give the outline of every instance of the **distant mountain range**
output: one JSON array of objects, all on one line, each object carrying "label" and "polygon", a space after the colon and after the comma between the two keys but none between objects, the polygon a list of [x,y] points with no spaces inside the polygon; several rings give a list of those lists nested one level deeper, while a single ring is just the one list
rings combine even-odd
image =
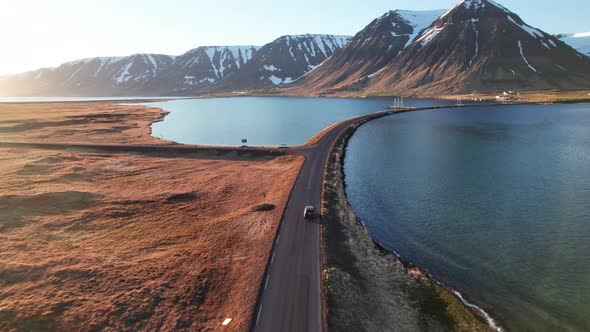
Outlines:
[{"label": "distant mountain range", "polygon": [[140,54],[124,57],[93,58],[66,63],[56,68],[38,70],[16,75],[0,77],[0,96],[65,96],[186,95],[240,92],[267,92],[300,95],[391,95],[396,94],[429,96],[477,91],[560,89],[590,89],[590,33],[550,35],[525,23],[519,16],[492,0],[464,0],[450,10],[418,11],[393,10],[376,19],[353,37],[329,35],[311,35],[283,36],[263,46],[215,46],[195,48],[179,56]]},{"label": "distant mountain range", "polygon": [[0,78],[0,95],[9,96],[87,96],[148,95],[186,95],[218,91],[251,90],[270,88],[294,82],[301,76],[314,68],[330,57],[350,40],[350,36],[320,35],[306,34],[308,35],[283,36],[264,46],[214,46],[198,47],[179,56],[148,54],[138,54],[126,57],[110,57],[86,59],[70,62],[53,69],[42,69],[21,74]]},{"label": "distant mountain range", "polygon": [[175,94],[192,93],[199,90],[207,88],[236,73],[254,57],[260,47],[254,46],[236,46],[232,47],[222,46],[217,47],[201,47],[194,49],[174,58],[168,65],[164,67],[155,75],[147,81],[145,89],[142,92],[141,87],[138,93],[150,92],[152,93]]},{"label": "distant mountain range", "polygon": [[147,83],[166,67],[173,63],[174,57],[166,55],[148,54],[138,54],[125,57],[101,57],[79,60],[63,64],[53,69],[43,69],[0,78],[0,94],[4,96],[112,96],[123,94],[127,91],[141,91],[146,88]]}]

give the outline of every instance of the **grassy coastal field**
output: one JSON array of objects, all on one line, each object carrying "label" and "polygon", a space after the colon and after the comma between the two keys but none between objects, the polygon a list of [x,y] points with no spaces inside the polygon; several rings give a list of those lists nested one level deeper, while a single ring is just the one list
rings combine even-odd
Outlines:
[{"label": "grassy coastal field", "polygon": [[[290,156],[245,160],[217,154],[186,154],[175,156],[167,154],[117,153],[77,150],[47,150],[0,147],[0,247],[0,330],[172,330],[217,330],[228,317],[232,319],[227,329],[247,331],[274,236],[290,191],[302,163],[302,157]],[[58,103],[54,104],[0,104],[0,141],[28,141],[90,143],[137,143],[166,144],[149,136],[149,124],[162,118],[162,111],[141,106],[114,106],[108,103]]]},{"label": "grassy coastal field", "polygon": [[[510,102],[530,102],[547,103],[545,102],[566,103],[590,102],[590,91],[566,91],[549,90],[545,91],[528,91],[516,92],[510,96]],[[480,100],[497,101],[496,96],[502,96],[502,92],[498,92],[497,94],[487,93],[477,93],[457,95],[449,95],[441,96],[440,99],[449,100],[455,100],[460,99],[466,103],[472,100]]]},{"label": "grassy coastal field", "polygon": [[151,136],[150,124],[162,120],[167,113],[160,109],[147,107],[139,105],[121,105],[110,102],[68,102],[66,103],[6,103],[0,104],[0,141],[24,141],[66,143],[90,143],[101,144],[108,143],[143,144],[164,144],[171,143]]},{"label": "grassy coastal field", "polygon": [[[399,93],[395,94],[388,92],[367,94],[361,91],[339,91],[334,93],[324,94],[319,94],[311,93],[307,94],[293,93],[287,88],[276,88],[266,90],[208,94],[196,96],[201,98],[214,97],[229,97],[252,96],[262,97],[265,96],[308,97],[313,98],[317,97],[340,98],[391,98],[393,103],[393,99],[402,97],[404,98],[450,100],[455,101],[460,100],[464,103],[469,103],[469,101],[492,101],[490,102],[502,101],[495,98],[502,95],[504,91],[499,91],[492,93],[478,93],[478,92],[463,94],[437,95],[419,95]],[[569,91],[549,90],[533,90],[531,91],[515,91],[514,95],[511,95],[508,102],[517,103],[569,103],[590,102],[590,90]]]}]

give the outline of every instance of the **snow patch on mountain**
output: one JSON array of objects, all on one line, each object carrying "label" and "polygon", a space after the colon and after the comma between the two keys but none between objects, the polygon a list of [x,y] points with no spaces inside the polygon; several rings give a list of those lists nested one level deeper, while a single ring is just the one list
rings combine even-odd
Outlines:
[{"label": "snow patch on mountain", "polygon": [[476,11],[480,9],[485,8],[485,4],[483,1],[479,0],[466,0],[463,2],[463,6],[464,6],[468,9],[472,9]]},{"label": "snow patch on mountain", "polygon": [[[314,69],[334,54],[337,50],[342,48],[349,42],[352,37],[348,36],[312,34],[305,34],[303,35],[289,35],[280,37],[272,43],[260,49],[260,53],[256,58],[260,63],[259,72],[261,80],[265,78],[274,85],[288,84],[294,82],[308,72]],[[286,64],[280,58],[286,56],[291,58],[290,64]]]},{"label": "snow patch on mountain", "polygon": [[440,16],[441,19],[445,17],[458,7],[462,6],[468,9],[471,9],[477,12],[478,11],[486,7],[486,2],[500,9],[508,14],[512,13],[505,7],[491,0],[462,0],[457,5],[450,9]]},{"label": "snow patch on mountain", "polygon": [[[305,55],[309,54],[310,56],[315,57],[320,55],[326,58],[332,55],[336,50],[345,46],[351,38],[350,36],[329,35],[311,34],[304,35],[292,35],[281,37],[285,38],[292,58],[296,58],[295,54],[297,51],[304,52]],[[309,66],[310,64],[309,57],[306,57]]]},{"label": "snow patch on mountain", "polygon": [[536,68],[533,67],[529,62],[525,56],[524,53],[522,45],[522,43],[519,39],[518,44],[518,45],[522,58],[529,68],[536,73],[537,72]]},{"label": "snow patch on mountain", "polygon": [[369,78],[372,78],[382,72],[386,67],[384,67],[375,72],[366,76]]},{"label": "snow patch on mountain", "polygon": [[511,22],[519,27],[525,31],[530,35],[535,38],[542,38],[544,37],[543,33],[539,30],[531,27],[526,24],[520,24],[515,21],[512,16],[513,15],[507,15],[508,18]]},{"label": "snow patch on mountain", "polygon": [[133,62],[129,62],[126,66],[119,71],[118,76],[117,75],[114,79],[114,82],[117,84],[121,84],[124,82],[128,82],[131,77],[129,70],[133,64]]},{"label": "snow patch on mountain", "polygon": [[480,20],[478,19],[471,19],[472,27],[475,33],[475,48],[474,55],[471,59],[469,63],[470,68],[471,67],[473,63],[479,52],[479,32],[475,24],[476,23]]},{"label": "snow patch on mountain", "polygon": [[409,35],[408,34],[409,38],[404,48],[408,47],[414,40],[418,35],[430,26],[439,16],[445,12],[445,10],[416,11],[404,10],[398,10],[391,12],[396,14],[404,21],[413,28],[413,33]]},{"label": "snow patch on mountain", "polygon": [[82,81],[87,81],[93,79],[103,79],[107,76],[113,85],[120,85],[131,81],[140,82],[144,82],[153,77],[173,60],[174,57],[165,55],[145,54],[134,54],[134,55],[123,57],[99,57],[83,59],[67,62],[56,68],[48,69],[59,75],[68,75],[65,81],[74,86],[80,86]]},{"label": "snow patch on mountain", "polygon": [[427,44],[435,38],[440,32],[444,30],[445,26],[438,28],[434,27],[430,29],[419,38],[416,42],[421,44],[423,46],[427,45]]},{"label": "snow patch on mountain", "polygon": [[223,79],[226,75],[225,73],[229,66],[235,66],[237,70],[244,64],[248,62],[252,59],[254,52],[260,47],[254,46],[226,46],[222,47],[216,46],[205,47],[204,50],[210,61],[213,70],[217,79]]},{"label": "snow patch on mountain", "polygon": [[581,33],[559,34],[555,36],[575,49],[579,52],[588,56],[590,56],[590,32],[584,32],[586,33]]},{"label": "snow patch on mountain", "polygon": [[280,78],[274,75],[271,75],[269,78],[274,85],[288,84],[293,82],[295,81],[293,78],[289,77],[284,78]]}]

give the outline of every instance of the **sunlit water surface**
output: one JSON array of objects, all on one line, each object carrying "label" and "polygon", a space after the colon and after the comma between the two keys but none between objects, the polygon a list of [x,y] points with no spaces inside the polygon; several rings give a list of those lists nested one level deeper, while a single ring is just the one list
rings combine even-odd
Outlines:
[{"label": "sunlit water surface", "polygon": [[511,106],[424,111],[393,116],[373,121],[362,126],[352,138],[346,154],[345,167],[347,190],[351,204],[363,220],[372,236],[390,250],[398,253],[405,259],[427,269],[443,282],[467,295],[469,299],[494,314],[505,327],[515,331],[590,331],[590,104],[541,106]]},{"label": "sunlit water surface", "polygon": [[[302,144],[325,127],[339,121],[353,116],[380,111],[393,104],[393,100],[381,99],[306,98],[282,97],[238,97],[230,98],[195,99],[153,103],[147,105],[161,108],[170,112],[163,121],[152,125],[152,136],[187,144],[226,145],[241,145],[241,139],[247,139],[249,145],[269,145],[276,146],[281,144],[294,145]],[[406,105],[419,106],[429,106],[449,103],[430,100],[405,100]]]}]

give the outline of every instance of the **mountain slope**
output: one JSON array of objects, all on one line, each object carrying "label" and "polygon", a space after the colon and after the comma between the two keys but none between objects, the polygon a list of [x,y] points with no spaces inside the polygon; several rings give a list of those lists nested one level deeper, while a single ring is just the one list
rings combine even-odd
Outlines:
[{"label": "mountain slope", "polygon": [[235,73],[243,66],[251,60],[256,53],[259,47],[255,46],[211,46],[207,47],[199,47],[189,51],[175,58],[170,65],[166,67],[153,78],[150,80],[148,89],[151,91],[158,91],[164,94],[175,93],[190,92],[209,87],[215,83]]},{"label": "mountain slope", "polygon": [[361,31],[355,35],[347,45],[319,67],[305,75],[297,85],[293,87],[293,91],[334,91],[361,84],[391,62],[405,47],[409,46],[419,33],[431,25],[446,10],[422,11],[413,11],[398,10],[391,11],[376,19]]},{"label": "mountain slope", "polygon": [[255,46],[213,46],[196,48],[176,57],[161,55],[140,54],[127,57],[115,57],[86,59],[66,63],[54,69],[44,69],[6,77],[0,77],[0,94],[7,96],[105,96],[128,95],[182,95],[234,90],[239,89],[254,90],[274,87],[278,85],[290,83],[323,62],[346,44],[350,38],[346,36],[320,35],[299,35],[297,36],[284,36],[260,48]]},{"label": "mountain slope", "polygon": [[555,37],[524,23],[520,17],[495,2],[488,0],[465,0],[443,15],[381,72],[371,79],[365,92],[371,94],[396,93],[431,95],[477,91],[487,91],[527,89],[590,89],[590,60],[579,53]]},{"label": "mountain slope", "polygon": [[79,60],[65,63],[54,69],[43,69],[6,77],[0,79],[0,93],[5,96],[68,96],[99,95],[110,96],[141,91],[153,77],[174,60],[173,56],[154,54],[136,54],[125,57],[101,57]]},{"label": "mountain slope", "polygon": [[565,34],[560,34],[556,35],[556,37],[580,52],[590,57],[590,32],[585,33]]},{"label": "mountain slope", "polygon": [[282,84],[290,84],[306,73],[319,65],[334,54],[337,50],[342,48],[351,38],[347,36],[323,35],[308,34],[304,35],[283,36],[259,49],[250,62],[245,65],[234,75],[230,76],[219,84],[216,88],[224,90],[250,90],[272,88]]}]

